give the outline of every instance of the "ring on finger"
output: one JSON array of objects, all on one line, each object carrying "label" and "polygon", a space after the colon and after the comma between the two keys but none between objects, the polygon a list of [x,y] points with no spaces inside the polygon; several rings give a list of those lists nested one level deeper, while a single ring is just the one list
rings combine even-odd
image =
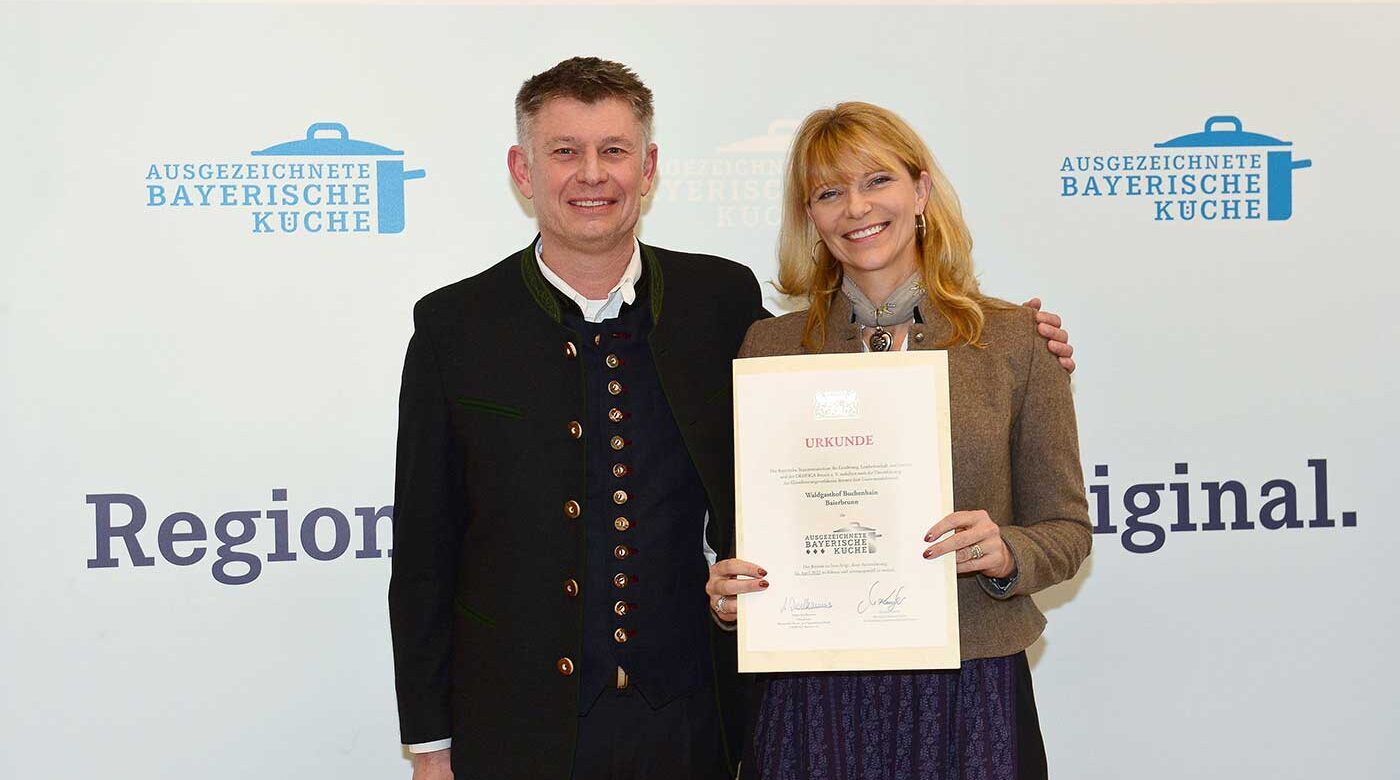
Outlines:
[{"label": "ring on finger", "polygon": [[725,595],[719,595],[713,605],[714,610],[718,613],[724,612],[725,603],[728,597]]},{"label": "ring on finger", "polygon": [[978,543],[974,543],[970,548],[970,560],[977,560],[981,558],[986,554]]}]

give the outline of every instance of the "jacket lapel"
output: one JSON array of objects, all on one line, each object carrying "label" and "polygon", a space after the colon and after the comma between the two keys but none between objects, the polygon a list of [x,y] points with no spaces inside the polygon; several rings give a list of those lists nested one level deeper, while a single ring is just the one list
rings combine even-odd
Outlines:
[{"label": "jacket lapel", "polygon": [[833,296],[827,319],[826,337],[822,352],[830,353],[857,353],[863,350],[862,342],[859,336],[859,326],[852,321],[853,307],[846,295],[838,291]]},{"label": "jacket lapel", "polygon": [[935,305],[926,295],[918,307],[918,311],[924,322],[911,325],[908,350],[926,350],[947,349],[946,344],[953,333],[952,325],[935,306]]}]

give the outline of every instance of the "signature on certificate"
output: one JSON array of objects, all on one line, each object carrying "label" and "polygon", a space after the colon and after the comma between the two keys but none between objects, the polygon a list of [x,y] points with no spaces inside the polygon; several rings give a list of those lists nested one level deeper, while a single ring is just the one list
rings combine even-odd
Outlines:
[{"label": "signature on certificate", "polygon": [[859,602],[856,607],[858,613],[863,614],[873,608],[877,608],[880,613],[887,614],[895,612],[906,599],[902,594],[904,586],[900,585],[888,590],[880,589],[880,581],[877,580],[871,584],[867,597]]},{"label": "signature on certificate", "polygon": [[808,598],[799,599],[790,596],[785,598],[780,608],[780,613],[794,612],[793,613],[815,610],[832,609],[832,603],[828,601],[818,601]]}]

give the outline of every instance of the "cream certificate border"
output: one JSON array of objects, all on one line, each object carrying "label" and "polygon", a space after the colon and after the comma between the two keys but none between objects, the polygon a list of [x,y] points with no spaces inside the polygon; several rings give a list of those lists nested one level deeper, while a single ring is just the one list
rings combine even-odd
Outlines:
[{"label": "cream certificate border", "polygon": [[[828,354],[737,359],[733,364],[734,390],[736,531],[737,557],[767,566],[749,555],[776,544],[791,544],[793,540],[773,539],[760,516],[759,506],[746,506],[743,478],[745,458],[764,457],[761,445],[745,441],[744,431],[762,431],[765,438],[811,435],[817,391],[810,380],[821,374],[825,386],[860,387],[859,405],[863,415],[889,415],[879,427],[883,432],[897,431],[902,440],[911,436],[920,451],[937,454],[927,514],[900,522],[898,554],[919,556],[924,548],[918,533],[954,510],[947,352],[923,350],[907,352]],[[784,581],[770,567],[769,580],[778,579],[770,591],[742,596],[738,633],[738,669],[743,672],[889,670],[958,668],[960,664],[956,569],[952,555],[932,561],[917,560],[924,582],[942,590],[943,608],[925,611],[942,614],[947,625],[931,627],[929,634],[941,634],[943,640],[892,647],[851,648],[848,636],[840,649],[822,648],[821,632],[809,632],[811,649],[769,649],[756,646],[752,624],[744,615],[764,614],[759,619],[772,619],[775,601],[760,609],[756,599],[783,599]],[[781,382],[783,396],[793,401],[782,409],[761,408],[750,380],[757,377]],[[919,413],[910,414],[910,403],[923,405]],[[914,369],[918,381],[911,387],[909,369]],[[927,394],[918,390],[927,376]],[[881,540],[882,544],[895,545],[894,537]],[[845,373],[847,380],[829,381]]]}]

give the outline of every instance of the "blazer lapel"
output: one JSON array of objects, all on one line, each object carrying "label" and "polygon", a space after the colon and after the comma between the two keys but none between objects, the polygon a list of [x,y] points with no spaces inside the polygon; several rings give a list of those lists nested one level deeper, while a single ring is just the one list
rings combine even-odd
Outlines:
[{"label": "blazer lapel", "polygon": [[859,326],[852,321],[853,307],[846,295],[838,291],[833,296],[828,314],[825,343],[822,351],[827,353],[860,352],[864,349],[859,335]]},{"label": "blazer lapel", "polygon": [[946,343],[953,334],[951,323],[944,317],[929,298],[926,296],[918,306],[918,311],[924,322],[913,324],[910,328],[908,350],[926,350],[947,349]]}]

